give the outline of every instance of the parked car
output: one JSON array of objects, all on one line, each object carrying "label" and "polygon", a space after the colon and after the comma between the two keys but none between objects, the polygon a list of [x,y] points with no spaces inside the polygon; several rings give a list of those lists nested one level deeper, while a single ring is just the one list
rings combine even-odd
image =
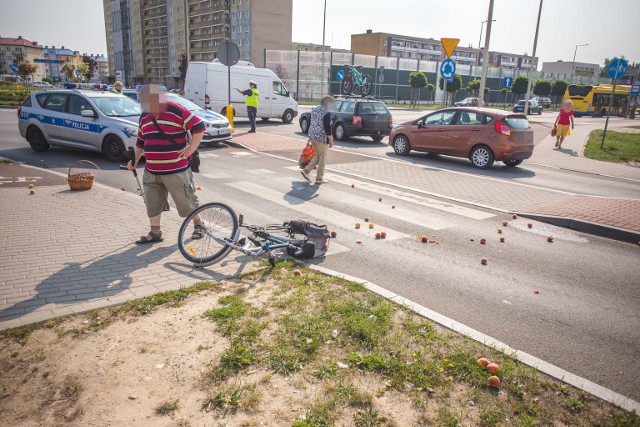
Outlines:
[{"label": "parked car", "polygon": [[454,105],[457,106],[478,106],[478,102],[479,102],[478,98],[470,97],[471,98],[466,98],[461,101],[456,102]]},{"label": "parked car", "polygon": [[551,99],[547,97],[535,97],[531,99],[535,100],[535,101],[540,105],[544,108],[550,108],[552,104]]},{"label": "parked car", "polygon": [[136,141],[140,112],[140,104],[123,95],[97,90],[69,89],[37,91],[28,95],[18,108],[18,124],[20,135],[26,139],[34,151],[43,152],[49,149],[51,145],[71,147],[101,152],[111,161],[122,161],[126,159],[125,154],[128,147],[133,147]]},{"label": "parked car", "polygon": [[[528,114],[532,114],[537,113],[538,115],[542,115],[543,107],[534,100],[530,100],[529,105]],[[524,112],[525,106],[525,100],[518,100],[511,110],[515,113]]]},{"label": "parked car", "polygon": [[433,112],[419,119],[394,127],[389,138],[389,143],[398,155],[408,155],[412,150],[468,158],[475,167],[486,169],[491,167],[494,161],[503,161],[506,166],[515,167],[532,156],[534,145],[533,131],[525,116],[495,109],[471,107],[454,107]]},{"label": "parked car", "polygon": [[[347,97],[336,99],[333,109],[331,111],[333,131],[335,139],[342,141],[352,136],[370,136],[375,142],[379,142],[390,133],[393,123],[392,115],[384,103],[380,101],[372,99]],[[301,115],[299,121],[300,127],[303,133],[307,133],[309,128],[310,118],[310,112],[306,112]]]},{"label": "parked car", "polygon": [[202,141],[203,143],[219,142],[231,139],[232,133],[232,129],[227,118],[213,111],[203,109],[194,103],[174,93],[167,93],[167,99],[180,105],[189,110],[203,121],[205,125],[205,129]]},{"label": "parked car", "polygon": [[49,83],[41,81],[36,81],[31,84],[34,87],[44,89],[50,89],[54,87],[54,86]]},{"label": "parked car", "polygon": [[137,102],[140,102],[140,95],[138,90],[134,89],[123,89],[122,92],[122,94],[128,97]]}]

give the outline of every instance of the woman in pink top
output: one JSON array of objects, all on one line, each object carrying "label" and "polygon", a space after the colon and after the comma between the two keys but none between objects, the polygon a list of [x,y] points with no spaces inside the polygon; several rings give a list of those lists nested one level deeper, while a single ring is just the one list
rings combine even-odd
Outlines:
[{"label": "woman in pink top", "polygon": [[568,100],[562,103],[562,107],[556,120],[554,126],[556,129],[556,138],[557,138],[555,146],[561,149],[561,145],[568,133],[571,126],[572,130],[574,127],[574,111],[572,108],[572,100]]}]

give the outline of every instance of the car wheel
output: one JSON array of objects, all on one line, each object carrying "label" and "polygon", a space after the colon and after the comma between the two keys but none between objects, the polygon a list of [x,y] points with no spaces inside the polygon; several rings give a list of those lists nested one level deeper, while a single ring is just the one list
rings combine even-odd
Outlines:
[{"label": "car wheel", "polygon": [[375,135],[371,137],[373,141],[377,143],[382,141],[384,137],[383,135]]},{"label": "car wheel", "polygon": [[543,110],[544,109],[540,108],[538,114],[538,115],[542,115]]},{"label": "car wheel", "polygon": [[32,149],[37,152],[44,152],[50,148],[50,144],[46,140],[41,130],[35,126],[32,126],[27,133],[27,140]]},{"label": "car wheel", "polygon": [[309,129],[309,121],[307,118],[303,117],[300,121],[300,127],[302,132],[306,134],[308,133]]},{"label": "car wheel", "polygon": [[504,164],[509,167],[516,167],[522,164],[523,160],[507,160],[503,162],[505,163]]},{"label": "car wheel", "polygon": [[336,125],[334,132],[334,136],[337,140],[342,141],[346,139],[347,138],[346,131],[343,125],[339,123],[339,124]]},{"label": "car wheel", "polygon": [[294,115],[293,111],[289,109],[287,109],[284,113],[282,117],[282,121],[287,124],[291,123],[293,121]]},{"label": "car wheel", "polygon": [[116,162],[127,160],[125,155],[126,151],[123,143],[120,138],[114,135],[110,135],[105,138],[103,145],[103,152],[109,161]]},{"label": "car wheel", "polygon": [[270,121],[269,120],[269,118],[268,117],[264,117],[260,119],[264,122]]},{"label": "car wheel", "polygon": [[394,138],[393,144],[393,148],[395,152],[399,155],[405,156],[409,154],[411,150],[411,146],[409,141],[407,137],[403,135],[399,135]]},{"label": "car wheel", "polygon": [[487,169],[491,167],[494,161],[494,156],[491,150],[487,146],[481,145],[476,147],[471,151],[470,156],[470,160],[475,167],[483,169]]}]

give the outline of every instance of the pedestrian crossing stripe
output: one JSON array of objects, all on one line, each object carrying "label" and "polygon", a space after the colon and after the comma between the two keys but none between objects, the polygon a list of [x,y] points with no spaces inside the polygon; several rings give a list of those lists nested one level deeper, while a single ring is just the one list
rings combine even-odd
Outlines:
[{"label": "pedestrian crossing stripe", "polygon": [[396,240],[408,237],[408,235],[392,229],[387,228],[369,229],[363,218],[357,218],[343,213],[297,197],[289,194],[284,194],[273,189],[249,182],[248,181],[228,183],[226,185],[243,192],[281,206],[301,213],[308,217],[316,218],[319,223],[323,223],[347,230],[354,230],[355,224],[360,222],[361,228],[358,232],[365,236],[371,237],[377,232],[383,229],[387,234],[386,240]]},{"label": "pedestrian crossing stripe", "polygon": [[225,173],[219,172],[217,173],[201,173],[198,175],[202,175],[200,176],[211,179],[224,179],[229,178],[232,176],[230,175]]}]

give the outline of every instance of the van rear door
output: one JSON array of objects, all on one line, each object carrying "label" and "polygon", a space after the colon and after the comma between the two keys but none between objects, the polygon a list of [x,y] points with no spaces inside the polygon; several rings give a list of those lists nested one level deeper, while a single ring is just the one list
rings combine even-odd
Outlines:
[{"label": "van rear door", "polygon": [[185,80],[185,97],[199,106],[205,108],[209,107],[206,94],[207,72],[207,63],[190,63],[187,72]]}]

